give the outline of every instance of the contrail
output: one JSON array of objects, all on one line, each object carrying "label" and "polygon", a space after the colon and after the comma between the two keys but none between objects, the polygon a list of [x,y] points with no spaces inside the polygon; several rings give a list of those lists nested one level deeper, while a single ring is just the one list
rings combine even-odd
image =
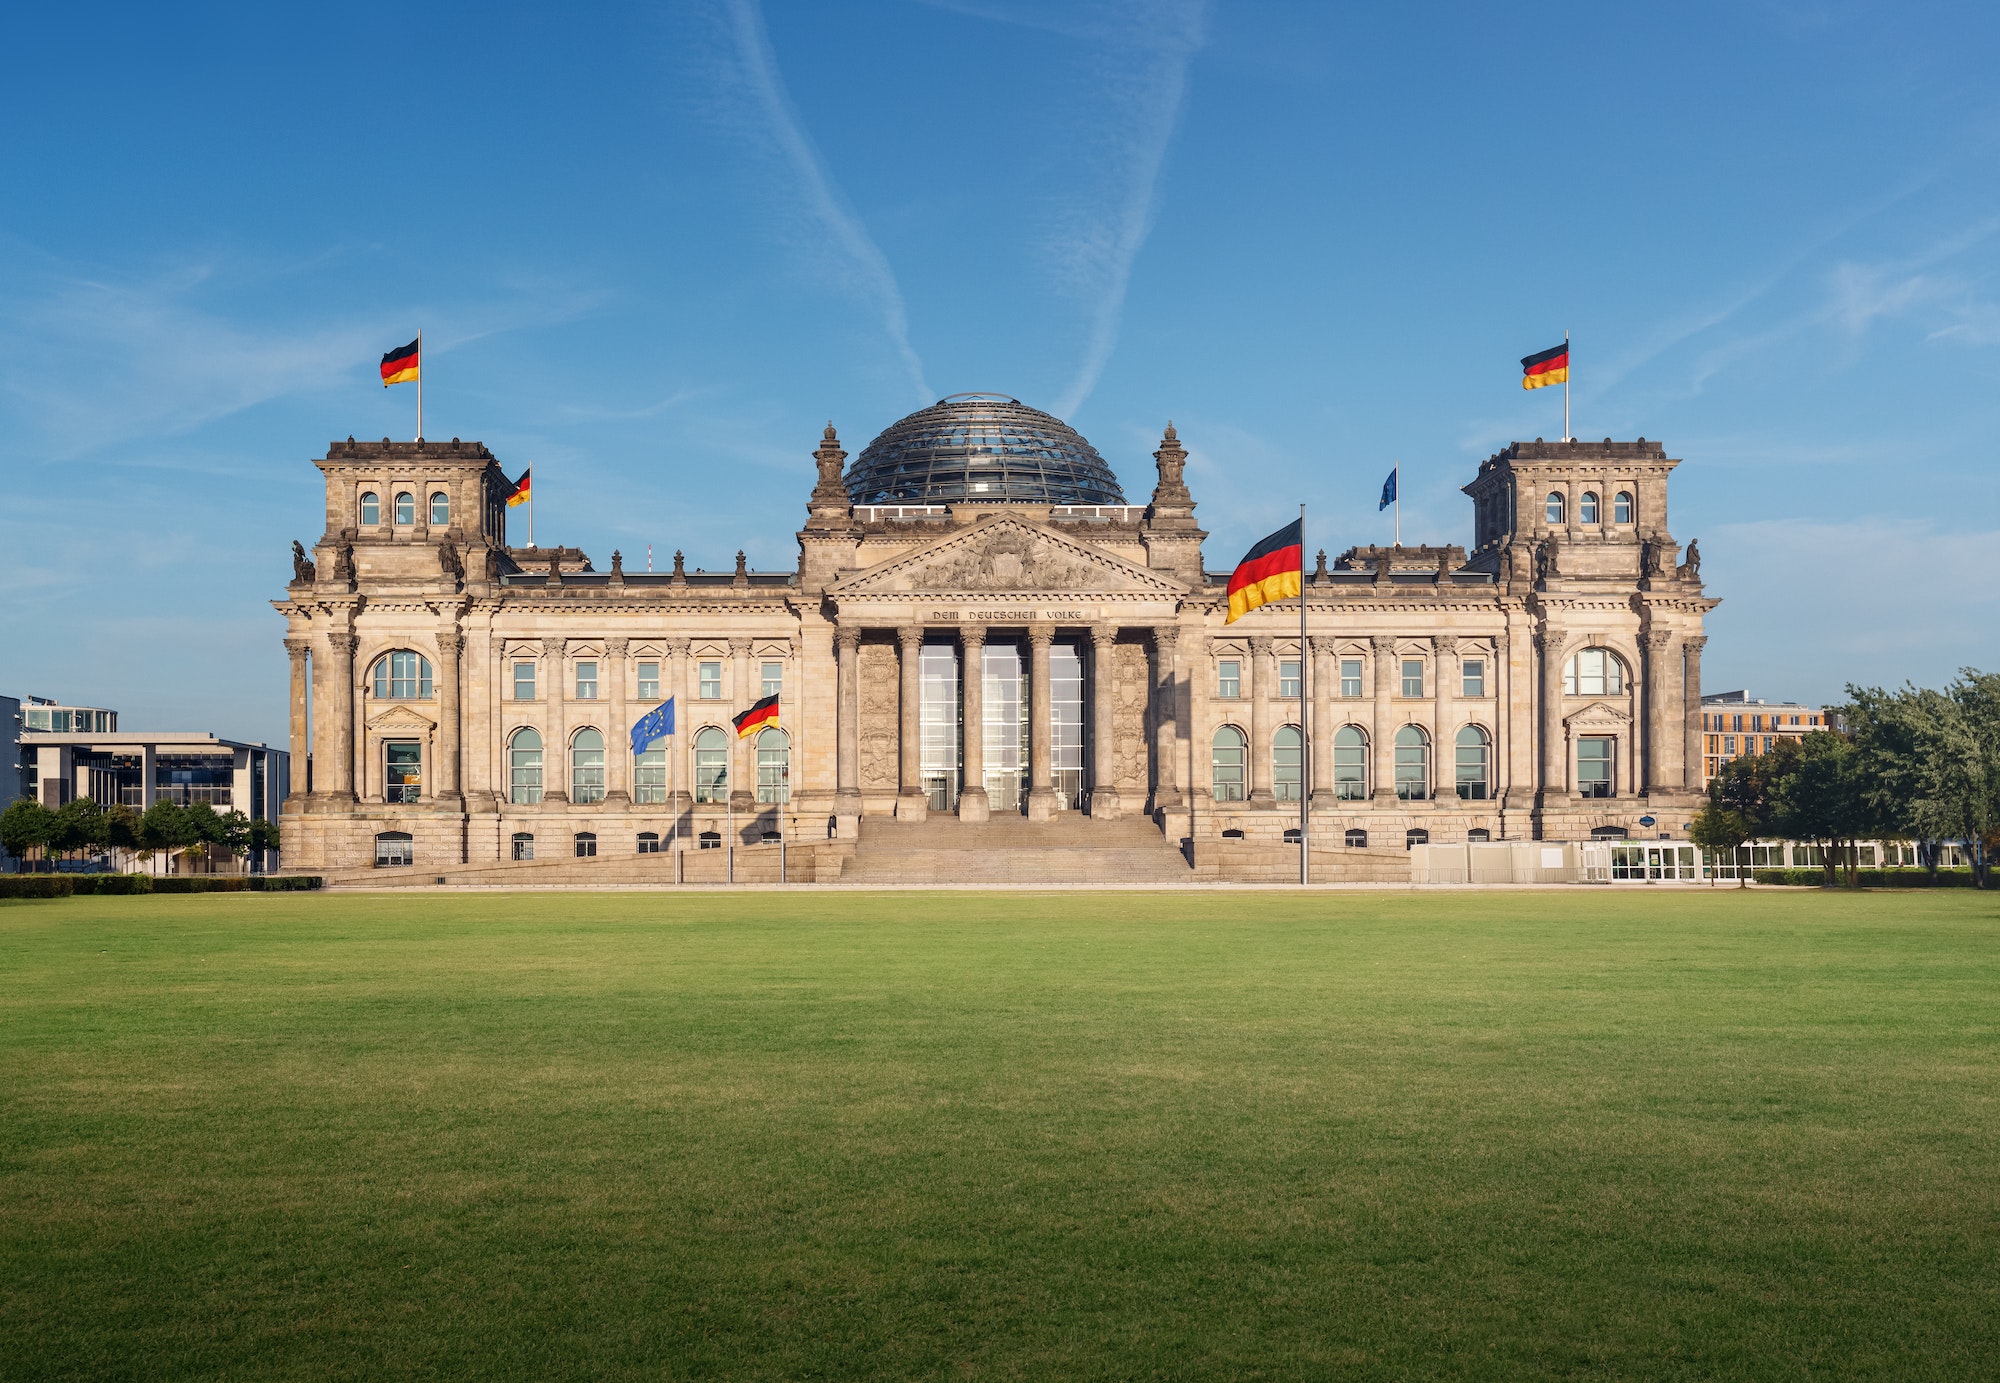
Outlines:
[{"label": "contrail", "polygon": [[920,402],[929,403],[938,396],[927,385],[922,363],[911,345],[905,301],[887,259],[838,190],[800,122],[780,76],[757,0],[729,0],[737,51],[745,75],[763,106],[772,132],[799,179],[809,204],[855,267],[863,293],[873,301],[909,375]]}]

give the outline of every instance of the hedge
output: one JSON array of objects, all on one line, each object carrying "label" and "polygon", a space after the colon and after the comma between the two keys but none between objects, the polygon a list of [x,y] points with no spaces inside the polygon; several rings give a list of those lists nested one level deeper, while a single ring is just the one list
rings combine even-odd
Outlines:
[{"label": "hedge", "polygon": [[0,876],[0,899],[42,899],[86,895],[125,895],[149,893],[185,893],[318,890],[324,883],[319,876],[198,876],[157,878],[141,874]]},{"label": "hedge", "polygon": [[[1969,868],[1941,869],[1934,881],[1927,871],[1918,868],[1872,869],[1857,870],[1856,879],[1861,888],[1924,888],[1928,887],[1969,888],[1974,886],[1974,876]],[[1758,869],[1753,872],[1754,881],[1762,885],[1799,886],[1816,887],[1825,884],[1824,870],[1817,868],[1789,868],[1785,869]],[[1844,871],[1837,876],[1843,886],[1846,881]]]}]

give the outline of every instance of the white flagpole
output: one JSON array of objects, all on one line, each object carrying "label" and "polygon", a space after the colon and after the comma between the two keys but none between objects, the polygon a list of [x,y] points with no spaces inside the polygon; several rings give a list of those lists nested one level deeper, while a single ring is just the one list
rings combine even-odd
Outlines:
[{"label": "white flagpole", "polygon": [[1395,529],[1395,546],[1400,549],[1400,463],[1398,462],[1393,469],[1394,477],[1396,482],[1394,515]]},{"label": "white flagpole", "polygon": [[423,412],[423,379],[427,366],[422,345],[423,333],[420,327],[418,340],[417,415],[417,441],[421,442],[424,437]]},{"label": "white flagpole", "polygon": [[1574,441],[1571,423],[1570,400],[1570,384],[1569,379],[1571,372],[1568,361],[1569,334],[1565,328],[1565,371],[1564,390],[1565,408],[1564,442]]},{"label": "white flagpole", "polygon": [[1300,557],[1301,568],[1300,613],[1300,677],[1299,681],[1302,742],[1300,789],[1300,882],[1303,887],[1309,883],[1309,822],[1308,818],[1312,757],[1312,728],[1310,719],[1309,668],[1306,598],[1306,588],[1303,569],[1305,546],[1305,505],[1301,502],[1300,511],[1301,534]]}]

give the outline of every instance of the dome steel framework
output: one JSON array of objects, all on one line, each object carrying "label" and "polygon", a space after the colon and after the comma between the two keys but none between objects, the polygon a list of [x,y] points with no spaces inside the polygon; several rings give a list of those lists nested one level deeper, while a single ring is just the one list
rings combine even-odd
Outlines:
[{"label": "dome steel framework", "polygon": [[869,444],[851,466],[843,482],[855,504],[942,504],[962,501],[1086,505],[1124,505],[1126,501],[1114,473],[1088,441],[1059,419],[1002,394],[953,394],[892,424]]}]

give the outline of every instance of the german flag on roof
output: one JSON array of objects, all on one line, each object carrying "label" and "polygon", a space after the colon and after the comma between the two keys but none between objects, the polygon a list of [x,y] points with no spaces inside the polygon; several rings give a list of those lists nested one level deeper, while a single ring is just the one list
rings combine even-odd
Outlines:
[{"label": "german flag on roof", "polygon": [[739,739],[751,736],[768,727],[776,728],[779,724],[779,697],[775,695],[760,699],[744,712],[735,717],[733,721]]},{"label": "german flag on roof", "polygon": [[1529,389],[1567,382],[1569,365],[1569,345],[1566,340],[1562,345],[1522,358],[1523,374],[1522,388]]},{"label": "german flag on roof", "polygon": [[1228,582],[1228,613],[1225,623],[1230,623],[1268,602],[1301,595],[1302,586],[1302,559],[1303,519],[1298,519],[1256,544],[1235,568]]},{"label": "german flag on roof", "polygon": [[386,353],[381,360],[381,377],[385,388],[392,384],[418,380],[420,376],[420,337],[406,346]]},{"label": "german flag on roof", "polygon": [[505,497],[505,502],[508,507],[515,507],[531,500],[531,468],[524,469],[523,475]]}]

